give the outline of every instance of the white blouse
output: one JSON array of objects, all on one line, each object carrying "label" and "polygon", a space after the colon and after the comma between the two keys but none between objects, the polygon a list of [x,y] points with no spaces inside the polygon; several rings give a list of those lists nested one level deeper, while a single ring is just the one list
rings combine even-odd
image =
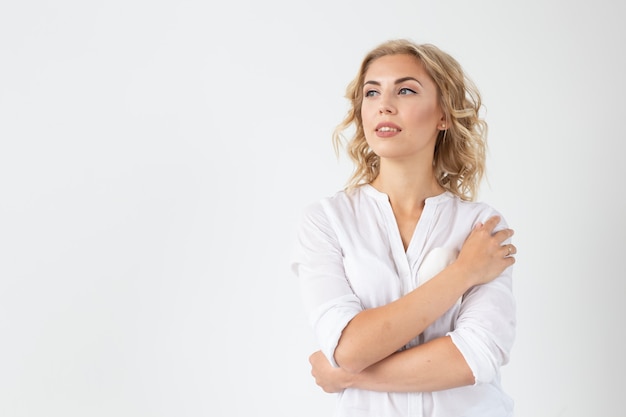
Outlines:
[{"label": "white blouse", "polygon": [[[427,199],[406,253],[388,197],[368,184],[351,192],[341,191],[306,208],[300,227],[292,268],[301,283],[303,303],[321,350],[334,366],[338,366],[334,359],[334,352],[343,329],[352,318],[362,310],[387,304],[411,291],[435,275],[454,260],[474,225],[498,213],[486,204],[463,201],[449,192]],[[378,392],[348,388],[338,395],[337,416],[370,416],[503,417],[513,415],[513,402],[501,389],[499,368],[508,362],[515,335],[515,304],[512,292],[512,268],[508,267],[503,274],[490,283],[473,287],[451,308],[404,348],[409,348],[448,334],[464,357],[475,377],[475,385],[433,392]],[[503,219],[497,229],[507,228]]]}]

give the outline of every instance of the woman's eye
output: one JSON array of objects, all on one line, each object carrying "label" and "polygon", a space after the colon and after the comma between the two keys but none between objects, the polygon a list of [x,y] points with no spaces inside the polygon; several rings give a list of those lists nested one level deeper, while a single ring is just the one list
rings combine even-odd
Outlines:
[{"label": "woman's eye", "polygon": [[405,87],[406,88],[402,88],[399,90],[399,94],[402,95],[415,94],[417,93],[413,90]]},{"label": "woman's eye", "polygon": [[369,90],[365,92],[365,97],[372,97],[378,94],[379,93],[375,90]]}]

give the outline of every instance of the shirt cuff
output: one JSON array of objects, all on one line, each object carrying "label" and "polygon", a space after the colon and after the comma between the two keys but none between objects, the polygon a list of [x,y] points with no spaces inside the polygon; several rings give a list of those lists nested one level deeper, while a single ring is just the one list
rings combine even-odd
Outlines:
[{"label": "shirt cuff", "polygon": [[478,334],[469,329],[458,329],[448,333],[447,336],[450,336],[453,342],[464,358],[471,370],[475,380],[474,386],[480,383],[487,383],[491,382],[498,372],[498,366],[496,359],[492,353],[483,342]]},{"label": "shirt cuff", "polygon": [[361,303],[355,295],[346,295],[330,301],[320,306],[312,312],[310,318],[320,349],[334,368],[340,367],[334,359],[334,353],[343,331],[346,326],[362,309]]}]

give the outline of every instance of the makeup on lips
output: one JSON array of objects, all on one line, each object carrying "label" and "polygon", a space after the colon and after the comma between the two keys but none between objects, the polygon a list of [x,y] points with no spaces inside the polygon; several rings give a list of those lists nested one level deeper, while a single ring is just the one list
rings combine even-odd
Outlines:
[{"label": "makeup on lips", "polygon": [[379,123],[376,127],[376,134],[378,137],[385,138],[392,137],[396,135],[401,132],[400,127],[392,123],[385,122],[383,123]]}]

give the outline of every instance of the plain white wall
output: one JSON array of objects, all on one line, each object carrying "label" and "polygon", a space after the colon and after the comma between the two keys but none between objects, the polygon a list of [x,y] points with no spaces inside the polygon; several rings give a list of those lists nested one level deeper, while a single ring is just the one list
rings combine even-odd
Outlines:
[{"label": "plain white wall", "polygon": [[334,399],[314,386],[306,358],[315,348],[299,302],[297,286],[288,266],[295,225],[303,206],[341,188],[351,170],[346,158],[335,159],[329,136],[348,106],[342,95],[366,51],[385,39],[400,37],[436,44],[457,58],[482,91],[490,129],[489,178],[480,197],[503,212],[514,229],[519,252],[515,275],[520,325],[511,363],[504,368],[504,383],[522,417],[620,416],[622,378],[626,368],[619,337],[623,329],[625,201],[622,176],[625,135],[621,126],[625,109],[624,6],[613,1],[577,2],[364,1],[262,2],[141,1],[78,2],[2,2],[0,13],[0,413],[4,417],[40,416],[321,416],[330,414]]}]

